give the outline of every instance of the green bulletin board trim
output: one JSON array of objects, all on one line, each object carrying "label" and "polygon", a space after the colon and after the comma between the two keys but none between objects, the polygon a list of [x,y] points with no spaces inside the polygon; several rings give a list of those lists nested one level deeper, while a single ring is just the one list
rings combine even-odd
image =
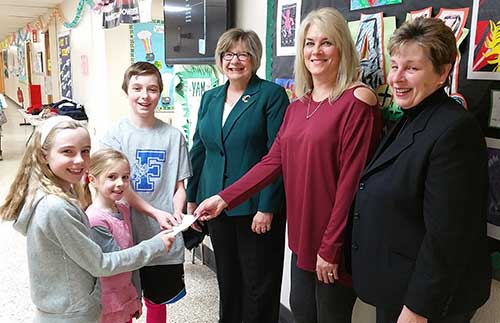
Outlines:
[{"label": "green bulletin board trim", "polygon": [[267,13],[266,46],[266,63],[265,74],[267,80],[272,80],[272,60],[273,54],[272,56],[273,46],[273,33],[275,29],[275,22],[273,18],[274,14],[274,0],[267,0]]}]

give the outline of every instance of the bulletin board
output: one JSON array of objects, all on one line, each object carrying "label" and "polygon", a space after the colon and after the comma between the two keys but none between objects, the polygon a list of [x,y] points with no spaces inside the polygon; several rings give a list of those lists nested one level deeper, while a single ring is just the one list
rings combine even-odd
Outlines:
[{"label": "bulletin board", "polygon": [[[500,100],[494,100],[494,95],[500,91],[500,7],[496,0],[306,0],[268,0],[268,9],[275,14],[268,14],[268,34],[271,39],[267,41],[268,49],[267,59],[272,62],[267,77],[284,86],[293,97],[293,67],[294,63],[292,33],[298,32],[301,17],[305,17],[311,10],[323,7],[333,7],[340,11],[349,23],[352,36],[358,50],[363,37],[359,22],[364,16],[365,31],[373,38],[386,45],[394,29],[400,26],[406,19],[407,14],[416,12],[430,7],[432,17],[439,16],[460,33],[456,34],[459,45],[460,59],[454,72],[452,86],[448,89],[449,93],[473,113],[480,122],[487,137],[500,138]],[[400,117],[400,110],[391,103],[390,92],[385,83],[389,67],[389,57],[387,51],[382,46],[384,60],[380,60],[381,55],[372,55],[374,59],[361,61],[363,81],[374,87],[378,94],[380,103],[383,107],[384,118],[395,120]],[[498,42],[490,42],[488,47],[484,45],[488,35]],[[490,54],[489,59],[479,59],[486,51]],[[472,43],[471,62],[469,62],[471,39]],[[378,70],[372,68],[377,65],[385,67]],[[476,67],[472,72],[468,65]],[[465,8],[462,12],[456,9]]]}]

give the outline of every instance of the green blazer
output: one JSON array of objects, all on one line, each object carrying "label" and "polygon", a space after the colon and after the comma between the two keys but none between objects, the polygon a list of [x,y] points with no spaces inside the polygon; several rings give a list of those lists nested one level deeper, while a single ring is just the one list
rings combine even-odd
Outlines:
[{"label": "green blazer", "polygon": [[[193,171],[193,175],[188,182],[187,189],[187,201],[198,203],[211,196],[216,194],[239,179],[268,152],[281,125],[289,101],[285,91],[282,87],[274,83],[261,79],[254,74],[251,79],[244,93],[228,116],[223,127],[222,118],[225,99],[229,82],[223,85],[205,92],[202,98],[199,110],[197,123],[190,155]],[[284,202],[284,191],[281,176],[279,179],[240,205],[226,212],[229,216],[238,215],[251,215],[259,211],[277,213]]]}]

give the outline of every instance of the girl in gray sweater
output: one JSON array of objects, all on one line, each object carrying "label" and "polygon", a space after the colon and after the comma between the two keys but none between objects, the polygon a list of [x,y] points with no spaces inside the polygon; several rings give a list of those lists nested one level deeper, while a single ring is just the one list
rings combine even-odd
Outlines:
[{"label": "girl in gray sweater", "polygon": [[98,245],[91,240],[91,231],[87,217],[82,208],[85,203],[84,193],[80,185],[81,178],[87,171],[89,163],[90,139],[88,132],[82,125],[68,117],[53,117],[44,122],[36,131],[25,152],[17,174],[4,203],[0,208],[0,218],[4,220],[15,220],[14,228],[27,237],[28,261],[32,299],[36,307],[35,323],[97,323],[101,311],[99,282],[95,277],[108,276],[137,269],[147,264],[156,257],[168,252],[174,240],[163,232],[131,248],[111,253],[103,253]]}]

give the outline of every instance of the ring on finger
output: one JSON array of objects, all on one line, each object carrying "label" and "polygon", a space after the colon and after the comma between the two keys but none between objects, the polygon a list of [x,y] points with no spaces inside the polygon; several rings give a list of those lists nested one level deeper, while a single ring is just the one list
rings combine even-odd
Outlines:
[{"label": "ring on finger", "polygon": [[333,273],[332,272],[328,272],[327,274],[329,277],[333,277]]}]

